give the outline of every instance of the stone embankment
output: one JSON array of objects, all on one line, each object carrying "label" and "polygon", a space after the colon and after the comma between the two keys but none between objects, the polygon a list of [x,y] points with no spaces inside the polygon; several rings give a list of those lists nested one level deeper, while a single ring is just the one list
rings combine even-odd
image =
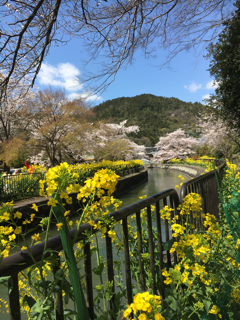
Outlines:
[{"label": "stone embankment", "polygon": [[152,163],[148,165],[147,164],[147,168],[159,168],[167,170],[175,170],[185,174],[191,178],[193,178],[199,176],[200,174],[205,173],[205,169],[197,166],[186,165],[182,164],[168,164],[156,163]]}]

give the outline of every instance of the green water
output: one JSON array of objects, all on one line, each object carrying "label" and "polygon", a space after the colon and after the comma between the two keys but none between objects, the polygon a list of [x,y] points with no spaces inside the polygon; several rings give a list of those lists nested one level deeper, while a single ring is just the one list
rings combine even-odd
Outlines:
[{"label": "green water", "polygon": [[[165,170],[158,168],[151,168],[153,169],[148,169],[148,181],[142,184],[138,187],[123,195],[118,198],[122,201],[123,201],[122,207],[126,206],[135,202],[139,201],[139,197],[143,195],[151,196],[167,189],[176,187],[175,186],[175,185],[179,185],[181,181],[178,177],[180,173],[176,171],[170,170]],[[187,180],[190,180],[184,174],[180,174]]]},{"label": "green water", "polygon": [[[140,186],[121,196],[119,198],[122,202],[121,208],[133,203],[139,201],[139,197],[145,195],[150,196],[170,188],[173,188],[182,181],[178,177],[180,172],[168,170],[164,170],[157,168],[152,169],[148,169],[148,181],[140,185]],[[100,238],[99,245],[100,249],[100,253],[104,258],[106,257],[105,240]],[[0,298],[7,299],[7,290],[1,283],[0,288]],[[94,288],[99,282],[99,277],[93,274],[93,282]],[[53,237],[59,234],[54,226],[50,232],[50,236]],[[5,314],[1,314],[0,317],[1,320],[5,320],[10,319],[10,315]],[[96,261],[94,258],[92,261],[92,267],[96,267]],[[165,241],[165,231],[166,230],[162,229],[163,241]],[[104,283],[107,279],[106,272],[103,278]],[[23,320],[27,319],[23,314],[22,318]],[[182,174],[180,175],[184,176],[188,181],[188,178]],[[72,307],[69,305],[70,309]],[[44,238],[41,239],[44,240]]]}]

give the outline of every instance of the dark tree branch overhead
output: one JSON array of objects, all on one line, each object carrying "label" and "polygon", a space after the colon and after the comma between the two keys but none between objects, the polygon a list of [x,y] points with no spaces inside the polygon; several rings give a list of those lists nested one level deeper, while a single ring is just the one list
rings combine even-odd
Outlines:
[{"label": "dark tree branch overhead", "polygon": [[15,78],[14,84],[28,77],[30,86],[34,84],[42,63],[51,45],[65,43],[73,37],[79,37],[83,39],[88,49],[89,55],[89,61],[96,59],[102,63],[102,70],[97,74],[86,76],[85,81],[102,80],[97,92],[102,91],[113,81],[119,68],[132,63],[136,50],[142,50],[146,56],[150,56],[156,48],[164,48],[170,50],[167,59],[161,64],[168,63],[179,52],[190,48],[201,43],[206,44],[216,38],[223,28],[222,24],[225,19],[232,18],[235,9],[232,0],[171,0],[167,1],[133,0],[114,0],[110,1],[92,0],[0,0],[0,21],[1,25],[0,50],[0,58],[1,72],[5,73],[0,83],[1,90],[11,84],[11,78]]}]

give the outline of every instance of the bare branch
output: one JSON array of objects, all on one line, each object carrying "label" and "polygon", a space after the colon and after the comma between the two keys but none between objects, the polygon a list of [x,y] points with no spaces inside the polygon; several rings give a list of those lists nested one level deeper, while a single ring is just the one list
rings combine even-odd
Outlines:
[{"label": "bare branch", "polygon": [[73,37],[83,38],[89,54],[89,59],[86,64],[96,59],[102,63],[102,68],[99,74],[87,74],[83,80],[92,84],[100,80],[102,81],[96,92],[102,92],[115,78],[119,68],[126,67],[133,62],[134,55],[138,50],[142,50],[147,58],[158,49],[167,49],[169,53],[166,59],[161,65],[167,65],[181,50],[188,50],[198,45],[206,46],[217,37],[223,28],[222,23],[227,19],[232,19],[235,9],[233,0],[170,0],[166,1],[144,0],[114,0],[109,2],[98,0],[70,0],[66,1],[58,0],[15,0],[10,1],[0,1],[1,36],[0,41],[0,64],[5,73],[5,78],[0,84],[0,89],[9,84],[11,78],[16,78],[17,82],[25,78],[29,77],[29,84],[33,85],[35,81],[43,60],[53,42],[60,44],[65,43]]}]

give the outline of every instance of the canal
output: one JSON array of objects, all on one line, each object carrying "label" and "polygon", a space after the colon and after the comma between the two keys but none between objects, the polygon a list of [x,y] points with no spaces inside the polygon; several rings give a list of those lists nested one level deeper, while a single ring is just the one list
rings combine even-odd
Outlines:
[{"label": "canal", "polygon": [[[125,194],[124,194],[118,198],[122,201],[122,207],[123,207],[138,201],[140,196],[145,195],[150,196],[170,188],[174,188],[176,184],[179,185],[182,181],[178,177],[180,174],[179,172],[172,170],[165,170],[158,168],[148,168],[148,181],[145,182],[138,187]],[[187,180],[190,178],[185,175],[181,173],[182,176]]]},{"label": "canal", "polygon": [[[121,207],[124,207],[135,202],[139,201],[139,197],[146,195],[146,196],[150,196],[170,188],[174,188],[176,184],[179,185],[181,181],[178,177],[180,173],[176,171],[170,170],[165,170],[158,168],[148,168],[148,180],[136,188],[118,198],[122,201]],[[106,257],[105,244],[105,239],[99,239],[100,253],[104,259]],[[0,298],[7,299],[7,288],[0,284]],[[94,287],[99,284],[99,276],[93,274],[93,285]],[[54,225],[54,227],[51,229],[50,236],[53,237],[59,234]],[[9,314],[1,314],[0,320],[5,320],[10,319]],[[165,231],[166,230],[162,229],[163,241],[165,240]],[[181,173],[181,174],[186,180],[190,180],[186,175]],[[104,284],[107,279],[106,273],[103,276]],[[92,263],[92,268],[96,267],[96,261]],[[22,320],[28,319],[23,315]],[[73,307],[69,303],[68,307]],[[1,308],[1,312],[4,308]],[[81,273],[83,274],[83,269]]]}]

